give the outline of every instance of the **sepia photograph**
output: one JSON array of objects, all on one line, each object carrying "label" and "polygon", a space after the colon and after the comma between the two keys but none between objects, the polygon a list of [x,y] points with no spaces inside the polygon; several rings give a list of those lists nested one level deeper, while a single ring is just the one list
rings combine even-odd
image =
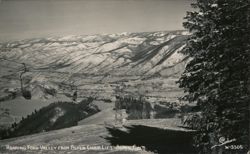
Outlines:
[{"label": "sepia photograph", "polygon": [[7,154],[250,154],[250,21],[250,0],[0,0],[0,154]]}]

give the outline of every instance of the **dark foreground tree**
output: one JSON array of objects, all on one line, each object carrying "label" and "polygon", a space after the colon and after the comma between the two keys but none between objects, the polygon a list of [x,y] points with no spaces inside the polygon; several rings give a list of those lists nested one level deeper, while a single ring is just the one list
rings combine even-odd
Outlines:
[{"label": "dark foreground tree", "polygon": [[219,138],[223,137],[227,139],[237,139],[234,143],[242,145],[244,149],[248,149],[249,141],[249,105],[250,101],[249,84],[249,63],[250,59],[249,55],[250,51],[249,19],[250,12],[249,5],[249,0],[198,0],[192,5],[195,11],[187,12],[186,21],[184,25],[192,34],[183,53],[190,55],[191,59],[186,68],[179,81],[180,87],[184,88],[187,93],[184,98],[191,102],[196,102],[200,109],[199,113],[190,117],[187,122],[192,128],[196,129],[200,132],[195,138],[196,144],[202,151],[202,153],[210,153],[211,147],[215,144],[219,144]]}]

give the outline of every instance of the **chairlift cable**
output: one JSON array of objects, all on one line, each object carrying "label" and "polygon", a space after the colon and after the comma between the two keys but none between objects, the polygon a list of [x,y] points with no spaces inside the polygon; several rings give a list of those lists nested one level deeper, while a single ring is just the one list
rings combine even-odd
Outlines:
[{"label": "chairlift cable", "polygon": [[11,70],[21,71],[21,68],[16,68],[8,66],[4,66],[5,65],[0,64],[1,67],[2,65],[4,68],[13,69]]},{"label": "chairlift cable", "polygon": [[0,58],[0,59],[11,62],[19,64],[23,64],[20,62],[16,62],[18,61],[8,59],[3,57]]},{"label": "chairlift cable", "polygon": [[[14,60],[11,60],[6,58],[0,57],[0,59],[15,63],[22,65],[23,65],[23,70],[24,71],[20,73],[20,79],[21,85],[21,89],[24,90],[22,81],[22,77],[24,73],[29,72],[47,72],[49,71],[41,70],[41,68],[35,67],[30,65],[29,64],[27,68],[27,64],[26,63],[18,62]],[[85,89],[81,89],[77,88],[79,85],[78,86],[76,85],[75,84],[76,81],[73,81],[73,83],[67,83],[67,81],[71,80],[69,79],[66,79],[60,83],[65,83],[63,84],[71,86],[71,89],[74,90],[72,87],[76,88],[75,89],[75,92],[73,93],[77,93],[77,91],[87,90]],[[63,73],[65,72],[51,71],[50,69],[50,72],[59,73]],[[30,68],[32,68],[28,70],[28,67]],[[143,75],[141,76],[145,76],[147,75]],[[22,70],[18,70],[21,71],[22,71]],[[8,65],[7,67],[9,67]],[[14,67],[13,69],[15,69]]]}]

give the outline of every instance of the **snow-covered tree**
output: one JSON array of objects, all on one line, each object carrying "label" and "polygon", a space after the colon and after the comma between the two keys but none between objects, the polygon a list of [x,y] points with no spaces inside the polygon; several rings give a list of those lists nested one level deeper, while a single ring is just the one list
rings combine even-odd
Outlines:
[{"label": "snow-covered tree", "polygon": [[249,133],[249,105],[250,101],[249,84],[250,45],[249,44],[250,37],[249,20],[250,11],[249,6],[249,0],[197,0],[192,6],[195,8],[192,12],[188,12],[185,18],[184,27],[188,29],[192,34],[187,43],[187,45],[183,51],[186,54],[190,55],[191,59],[187,65],[184,72],[179,80],[180,87],[184,88],[186,92],[185,99],[191,102],[196,102],[200,109],[200,113],[192,116],[186,121],[191,127],[200,131],[195,137],[196,145],[201,148],[203,153],[205,152],[209,153],[212,146],[218,143],[220,137],[231,139],[235,138],[237,143],[242,144],[245,149],[248,149]]}]

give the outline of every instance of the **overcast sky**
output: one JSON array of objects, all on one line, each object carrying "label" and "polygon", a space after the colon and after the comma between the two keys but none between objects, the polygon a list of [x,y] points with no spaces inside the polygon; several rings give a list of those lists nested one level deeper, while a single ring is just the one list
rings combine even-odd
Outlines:
[{"label": "overcast sky", "polygon": [[176,30],[183,29],[182,24],[186,11],[191,9],[190,6],[191,0],[0,0],[0,40],[1,42],[5,41],[30,38],[55,36],[74,35],[96,34],[103,33],[135,32],[153,31]]}]

